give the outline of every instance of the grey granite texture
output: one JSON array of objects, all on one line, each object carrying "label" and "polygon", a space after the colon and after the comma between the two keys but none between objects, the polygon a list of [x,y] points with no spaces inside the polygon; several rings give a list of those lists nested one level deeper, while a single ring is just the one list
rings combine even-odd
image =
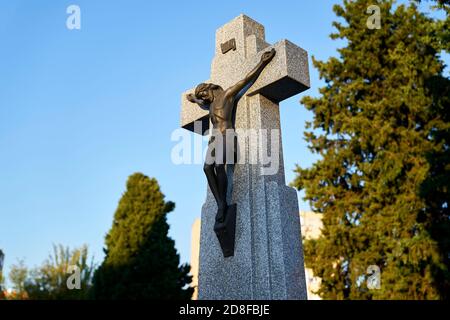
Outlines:
[{"label": "grey granite texture", "polygon": [[[263,53],[271,48],[276,48],[277,54],[252,87],[248,90],[247,95],[253,95],[259,93],[276,102],[280,102],[309,88],[310,84],[309,76],[308,55],[306,51],[287,40],[282,40],[271,46],[265,42],[264,38],[258,38],[256,34],[264,34],[264,27],[245,16],[240,16],[218,30],[216,34],[216,55],[213,60],[211,68],[211,78],[204,82],[211,82],[219,85],[226,89],[241,80],[259,61]],[[183,93],[181,98],[182,102],[181,115],[181,127],[193,131],[193,121],[203,121],[208,116],[208,112],[201,109],[196,105],[186,100],[185,96],[189,93],[193,93],[194,88]],[[220,44],[234,37],[236,40],[237,50],[222,54],[220,50]],[[255,33],[251,34],[251,26],[255,26]],[[241,25],[247,21],[250,26],[245,27]],[[245,37],[241,33],[246,30]],[[203,125],[208,127],[208,122]]]},{"label": "grey granite texture", "polygon": [[[265,175],[261,172],[271,164],[255,163],[250,161],[250,156],[267,151],[268,146],[259,139],[246,139],[239,136],[239,148],[247,161],[235,165],[233,174],[230,169],[228,173],[233,186],[229,193],[229,203],[237,203],[237,214],[235,252],[234,257],[224,258],[217,238],[213,230],[216,210],[216,203],[208,187],[206,201],[202,208],[199,272],[199,299],[233,299],[253,300],[272,299],[306,299],[306,289],[297,195],[295,190],[286,186],[285,182],[279,110],[279,102],[293,95],[309,88],[308,58],[306,51],[285,40],[274,45],[277,51],[277,55],[246,95],[240,100],[236,110],[236,130],[254,129],[258,131],[275,129],[278,134],[268,140],[270,146],[279,145],[278,151],[270,156],[277,158],[274,174]],[[216,31],[216,53],[212,63],[210,81],[227,88],[238,81],[257,64],[262,53],[271,46],[265,42],[265,31],[262,25],[242,14]],[[192,92],[192,89],[182,95],[181,127],[192,130],[194,121],[207,118],[207,113],[185,99],[185,94]],[[234,38],[237,50],[222,54],[220,44]]]}]

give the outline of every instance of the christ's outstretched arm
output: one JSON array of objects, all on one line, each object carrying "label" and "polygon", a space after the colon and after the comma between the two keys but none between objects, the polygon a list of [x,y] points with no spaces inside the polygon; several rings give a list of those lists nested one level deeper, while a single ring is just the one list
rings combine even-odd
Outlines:
[{"label": "christ's outstretched arm", "polygon": [[228,89],[227,89],[225,94],[226,96],[236,98],[241,91],[245,89],[248,90],[254,83],[257,79],[268,63],[272,60],[276,53],[275,49],[271,49],[270,51],[265,52],[262,56],[260,61],[256,67],[251,71],[249,73],[244,79],[240,81],[236,84]]}]

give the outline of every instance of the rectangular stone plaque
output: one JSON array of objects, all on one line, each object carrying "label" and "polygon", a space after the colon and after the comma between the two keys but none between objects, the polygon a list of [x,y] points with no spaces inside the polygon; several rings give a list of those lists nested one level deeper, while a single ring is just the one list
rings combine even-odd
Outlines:
[{"label": "rectangular stone plaque", "polygon": [[236,41],[234,38],[230,40],[222,44],[221,43],[221,48],[222,54],[226,54],[228,52],[232,50],[236,50]]}]

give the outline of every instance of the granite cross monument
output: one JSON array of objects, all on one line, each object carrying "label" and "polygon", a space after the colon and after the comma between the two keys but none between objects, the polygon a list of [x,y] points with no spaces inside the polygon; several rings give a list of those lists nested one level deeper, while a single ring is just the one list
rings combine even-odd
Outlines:
[{"label": "granite cross monument", "polygon": [[[236,128],[239,152],[244,160],[226,171],[228,184],[227,202],[236,205],[227,229],[228,234],[224,239],[217,231],[216,213],[220,213],[216,194],[208,187],[206,202],[202,207],[198,299],[260,300],[265,299],[306,299],[306,289],[297,195],[296,191],[286,185],[280,134],[270,135],[280,131],[279,103],[309,88],[308,53],[289,41],[283,40],[273,45],[266,43],[264,27],[243,14],[216,30],[216,52],[212,63],[210,79],[206,82],[225,88],[233,88],[258,69],[258,73],[245,89],[245,95],[237,99],[233,115],[233,129]],[[182,94],[181,127],[199,134],[209,133],[211,116],[207,108],[200,108],[205,102],[211,102],[208,91],[197,87]],[[267,154],[267,149],[273,151],[272,145],[277,145],[276,154],[270,154],[271,166],[276,165],[276,170],[264,171],[268,164],[264,161],[253,162],[253,155]],[[240,137],[239,132],[270,132],[267,140]]]}]

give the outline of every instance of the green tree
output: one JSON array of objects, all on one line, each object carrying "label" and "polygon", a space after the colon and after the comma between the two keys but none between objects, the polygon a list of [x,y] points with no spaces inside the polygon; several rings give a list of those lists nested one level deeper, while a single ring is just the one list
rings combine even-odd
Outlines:
[{"label": "green tree", "polygon": [[450,0],[428,0],[430,1],[434,1],[438,3],[438,4],[442,6],[449,5],[450,5]]},{"label": "green tree", "polygon": [[2,272],[0,272],[0,300],[4,300],[5,298],[4,292],[5,288],[5,284],[4,279]]},{"label": "green tree", "polygon": [[127,189],[120,201],[115,213],[112,227],[106,237],[105,259],[95,274],[94,278],[93,297],[97,299],[190,299],[194,289],[188,287],[191,280],[189,265],[179,266],[179,257],[176,251],[174,241],[168,237],[169,226],[165,216],[174,209],[174,202],[166,202],[157,181],[139,173],[130,176],[127,182]]},{"label": "green tree", "polygon": [[4,258],[4,254],[2,250],[0,248],[0,300],[2,300],[5,298],[4,293],[4,283],[5,283],[3,275],[3,270]]},{"label": "green tree", "polygon": [[[436,26],[436,35],[435,35],[438,40],[440,45],[440,49],[450,53],[450,0],[427,0],[426,3],[434,4],[431,9],[437,10],[441,10],[446,13],[446,18],[440,21],[436,21],[437,25]],[[416,0],[419,3],[426,1]]]},{"label": "green tree", "polygon": [[[332,39],[342,38],[346,44],[339,51],[339,58],[332,57],[327,62],[313,61],[326,83],[317,98],[306,97],[301,101],[314,115],[314,122],[306,124],[309,130],[304,134],[310,149],[322,157],[309,169],[297,167],[296,188],[305,190],[305,197],[315,211],[323,214],[323,226],[321,238],[305,241],[305,262],[322,281],[319,293],[324,299],[441,299],[449,297],[450,281],[449,271],[450,233],[448,201],[449,173],[449,105],[450,89],[449,80],[443,76],[444,64],[439,58],[439,52],[442,48],[440,22],[427,17],[418,11],[415,4],[395,6],[390,0],[376,2],[381,10],[382,25],[380,29],[369,30],[366,26],[368,15],[366,11],[373,1],[362,0],[346,1],[334,7],[335,13],[345,21],[333,23],[337,30]],[[367,267],[375,265],[381,269],[381,287],[378,291],[367,288]]]},{"label": "green tree", "polygon": [[[89,263],[88,248],[86,245],[72,250],[68,247],[61,245],[53,245],[53,254],[40,266],[30,271],[29,276],[25,282],[24,287],[27,294],[30,299],[41,300],[76,300],[87,299],[89,296],[94,268],[92,260]],[[79,282],[78,282],[77,277],[79,277]]]},{"label": "green tree", "polygon": [[16,297],[19,298],[25,298],[27,297],[25,289],[25,284],[28,277],[29,271],[25,264],[24,260],[19,260],[17,263],[12,265],[10,269],[9,278],[10,281],[12,285],[12,288],[15,292]]}]

